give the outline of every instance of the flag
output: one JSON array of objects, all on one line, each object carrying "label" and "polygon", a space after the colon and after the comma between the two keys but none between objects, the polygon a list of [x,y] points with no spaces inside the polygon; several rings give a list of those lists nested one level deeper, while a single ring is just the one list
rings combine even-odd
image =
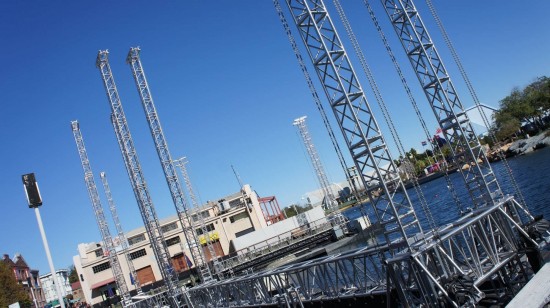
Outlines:
[{"label": "flag", "polygon": [[135,285],[135,281],[132,274],[130,272],[130,280],[132,285]]},{"label": "flag", "polygon": [[189,259],[185,253],[184,252],[184,257],[187,265],[189,269],[190,268],[194,265],[193,264],[190,259]]},{"label": "flag", "polygon": [[426,141],[422,141],[422,146],[426,146],[427,144],[427,142]]},{"label": "flag", "polygon": [[436,130],[435,134],[439,134],[442,133],[442,129],[438,127]]}]

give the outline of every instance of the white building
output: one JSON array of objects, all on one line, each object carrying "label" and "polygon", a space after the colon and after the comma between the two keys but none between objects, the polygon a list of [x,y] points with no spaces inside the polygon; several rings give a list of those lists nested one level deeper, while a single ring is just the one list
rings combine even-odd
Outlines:
[{"label": "white building", "polygon": [[45,297],[46,303],[51,301],[59,299],[56,292],[55,284],[58,280],[61,283],[60,288],[61,294],[64,298],[67,295],[72,294],[72,290],[69,281],[69,273],[67,269],[60,269],[56,271],[55,276],[57,277],[55,280],[51,273],[46,274],[39,277],[40,282],[42,286]]},{"label": "white building", "polygon": [[[244,185],[241,191],[225,197],[219,201],[209,202],[198,209],[191,210],[191,221],[197,229],[198,239],[202,246],[206,261],[211,260],[210,251],[203,245],[206,243],[205,236],[199,228],[199,214],[204,220],[208,235],[213,244],[215,253],[220,257],[228,254],[231,241],[259,229],[265,228],[267,224],[256,194],[248,185]],[[87,303],[92,305],[100,303],[118,294],[108,259],[104,254],[102,243],[85,243],[78,246],[79,254],[73,257],[74,264],[79,275],[83,293]],[[149,241],[148,235],[144,227],[125,233],[129,246],[129,255],[135,269],[139,281],[142,287],[149,288],[155,283],[162,279],[161,273]],[[190,265],[187,258],[192,258],[177,214],[159,221],[163,233],[174,270],[179,273],[188,270]],[[126,259],[122,251],[118,251],[117,256],[122,268],[127,287],[130,291],[134,291],[135,287],[130,280],[130,275]]]}]

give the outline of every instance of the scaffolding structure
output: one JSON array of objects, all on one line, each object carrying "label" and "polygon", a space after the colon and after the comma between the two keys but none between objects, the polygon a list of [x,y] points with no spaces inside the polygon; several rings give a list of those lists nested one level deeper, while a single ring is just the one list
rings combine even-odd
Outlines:
[{"label": "scaffolding structure", "polygon": [[71,126],[79,155],[83,169],[86,186],[103,243],[104,247],[103,252],[107,257],[114,276],[116,285],[121,297],[123,306],[126,307],[132,307],[132,302],[129,291],[126,284],[120,263],[118,260],[117,253],[114,246],[112,237],[104,214],[103,209],[87,153],[78,121],[71,121]]},{"label": "scaffolding structure", "polygon": [[[190,296],[197,305],[226,307],[234,305],[254,306],[284,303],[301,307],[305,301],[311,303],[386,294],[385,304],[389,306],[474,306],[486,295],[502,300],[516,293],[537,269],[537,253],[546,243],[543,237],[534,238],[528,231],[533,220],[528,210],[511,196],[504,195],[477,140],[448,75],[412,1],[381,1],[416,72],[446,139],[452,150],[453,159],[471,166],[462,176],[473,206],[453,223],[424,232],[420,226],[414,209],[390,155],[387,146],[342,43],[322,0],[285,0],[319,79],[367,193],[375,216],[374,223],[381,225],[382,235],[377,237],[375,245],[344,254],[300,263],[190,290]],[[278,0],[273,0],[280,17],[281,9]],[[287,33],[286,21],[281,17]],[[526,247],[533,253],[526,254]]]},{"label": "scaffolding structure", "polygon": [[140,57],[140,47],[134,47],[129,50],[126,62],[130,65],[142,104],[150,129],[151,134],[155,144],[157,152],[171,195],[177,214],[183,229],[186,242],[189,247],[194,264],[199,270],[202,282],[207,282],[213,279],[209,266],[205,260],[201,245],[198,241],[196,233],[188,214],[188,209],[185,200],[184,193],[171,156],[152,97],[143,68]]},{"label": "scaffolding structure", "polygon": [[112,113],[111,119],[123,158],[143,221],[154,253],[155,259],[160,269],[162,279],[167,289],[166,294],[169,302],[172,307],[180,307],[185,299],[182,296],[182,291],[178,285],[177,276],[172,267],[171,261],[163,234],[149,190],[143,174],[142,170],[128,125],[112,72],[108,60],[108,50],[101,51],[100,49],[96,60],[96,64],[100,72]]},{"label": "scaffolding structure", "polygon": [[[208,229],[206,228],[206,224],[201,211],[200,213],[200,205],[198,200],[195,194],[186,166],[185,166],[188,162],[187,157],[183,157],[174,161],[174,165],[178,167],[184,179],[188,194],[191,200],[193,207],[197,210],[196,214],[199,222],[199,227],[204,238],[205,244],[205,248],[210,252],[211,259],[213,266],[214,272],[220,280],[223,279],[223,275],[221,269],[218,256],[216,253],[211,241]],[[202,246],[200,239],[198,243]]]},{"label": "scaffolding structure", "polygon": [[142,294],[142,290],[141,285],[134,266],[129,254],[129,246],[121,224],[115,202],[114,202],[108,180],[105,172],[100,172],[100,176],[108,203],[111,214],[117,233],[118,240],[122,249],[122,254],[124,254],[126,261],[129,270],[131,283],[134,285],[138,295]]}]

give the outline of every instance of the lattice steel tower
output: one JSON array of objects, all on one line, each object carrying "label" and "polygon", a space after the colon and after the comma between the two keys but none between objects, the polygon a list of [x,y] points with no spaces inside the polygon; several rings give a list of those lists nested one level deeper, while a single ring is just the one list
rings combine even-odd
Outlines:
[{"label": "lattice steel tower", "polygon": [[121,266],[118,260],[117,255],[103,210],[89,160],[82,135],[80,130],[78,121],[71,121],[71,126],[84,173],[85,182],[96,220],[104,245],[104,255],[106,255],[109,261],[118,290],[119,290],[123,305],[126,307],[132,306],[132,302],[124,277]]},{"label": "lattice steel tower", "polygon": [[304,116],[294,120],[293,125],[297,127],[300,133],[300,135],[310,159],[314,169],[322,191],[324,196],[325,200],[324,200],[326,208],[329,212],[333,212],[338,210],[337,203],[335,198],[330,187],[330,183],[324,169],[319,156],[313,143],[308,128],[306,124],[306,116]]},{"label": "lattice steel tower", "polygon": [[127,62],[131,67],[134,78],[137,88],[156,148],[158,156],[160,160],[176,211],[184,232],[185,238],[190,250],[195,265],[199,270],[203,282],[212,280],[212,275],[208,266],[204,258],[202,249],[197,239],[195,230],[188,215],[188,209],[185,200],[184,193],[175,168],[171,156],[152,97],[140,59],[140,48],[131,48],[127,57]]},{"label": "lattice steel tower", "polygon": [[[315,69],[340,128],[357,170],[370,198],[376,220],[384,228],[383,244],[388,244],[387,251],[392,254],[407,248],[415,242],[418,235],[423,233],[414,209],[388,149],[386,142],[373,115],[365,95],[326,8],[322,1],[298,1],[286,0],[289,9]],[[379,197],[374,196],[375,191],[382,191]],[[368,182],[379,184],[368,186]]]},{"label": "lattice steel tower", "polygon": [[167,288],[168,296],[172,306],[176,307],[180,307],[180,302],[181,292],[177,285],[177,276],[172,267],[166,244],[158,219],[154,205],[147,186],[130,132],[111,69],[108,60],[108,51],[98,51],[96,64],[100,71],[108,99],[110,104],[115,131],[127,170],[141,215],[163,280]]},{"label": "lattice steel tower", "polygon": [[[223,279],[222,268],[217,255],[210,239],[209,232],[206,227],[206,224],[203,216],[201,212],[197,211],[196,214],[199,220],[199,226],[205,239],[205,243],[208,250],[210,254],[214,269],[214,273],[217,274],[220,279]],[[196,196],[188,173],[185,165],[189,162],[186,157],[182,157],[182,158],[175,160],[174,163],[179,169],[184,179],[188,194],[191,200],[192,205],[195,209],[200,211],[200,205]]]},{"label": "lattice steel tower", "polygon": [[133,283],[136,289],[138,294],[142,294],[141,284],[140,283],[132,261],[129,255],[129,246],[125,235],[120,222],[115,203],[113,199],[110,187],[108,183],[107,177],[105,172],[100,172],[100,176],[103,186],[106,197],[108,201],[109,207],[111,214],[117,233],[118,238],[120,242],[122,249],[122,253],[124,254]]}]

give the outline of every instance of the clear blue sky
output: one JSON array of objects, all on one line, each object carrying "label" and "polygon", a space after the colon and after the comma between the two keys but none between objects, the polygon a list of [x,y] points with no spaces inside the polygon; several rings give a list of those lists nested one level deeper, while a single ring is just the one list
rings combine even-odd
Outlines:
[{"label": "clear blue sky", "polygon": [[[56,267],[65,268],[70,265],[78,243],[99,241],[100,237],[84,183],[82,170],[70,127],[70,120],[79,120],[100,193],[104,197],[98,175],[101,170],[107,172],[123,226],[127,230],[141,226],[142,222],[109,120],[110,111],[95,60],[98,49],[110,49],[110,61],[140,159],[159,217],[170,216],[174,211],[129,67],[124,61],[130,46],[141,46],[143,63],[171,152],[174,157],[188,156],[191,179],[203,202],[235,192],[239,188],[230,166],[234,165],[245,183],[249,183],[261,196],[276,195],[283,207],[300,200],[301,195],[318,187],[292,120],[307,114],[309,129],[331,181],[342,181],[344,177],[296,60],[270,1],[239,0],[235,1],[131,1],[56,1],[52,2],[0,1],[1,69],[0,82],[2,107],[0,167],[0,205],[3,211],[0,217],[0,253],[22,253],[30,265],[44,274],[49,271],[33,211],[27,208],[21,181],[21,174],[34,172],[40,185],[44,204],[41,211]],[[515,86],[524,86],[538,76],[550,74],[550,28],[546,23],[550,2],[499,1],[461,1],[434,1],[483,103],[494,106]],[[393,68],[362,4],[356,1],[345,6],[371,66],[394,116],[406,147],[421,149],[422,134]],[[418,6],[467,107],[472,103],[428,11],[421,0]],[[418,84],[377,1],[374,6],[413,89],[418,92]],[[418,104],[426,105],[423,93],[417,92]]]}]

